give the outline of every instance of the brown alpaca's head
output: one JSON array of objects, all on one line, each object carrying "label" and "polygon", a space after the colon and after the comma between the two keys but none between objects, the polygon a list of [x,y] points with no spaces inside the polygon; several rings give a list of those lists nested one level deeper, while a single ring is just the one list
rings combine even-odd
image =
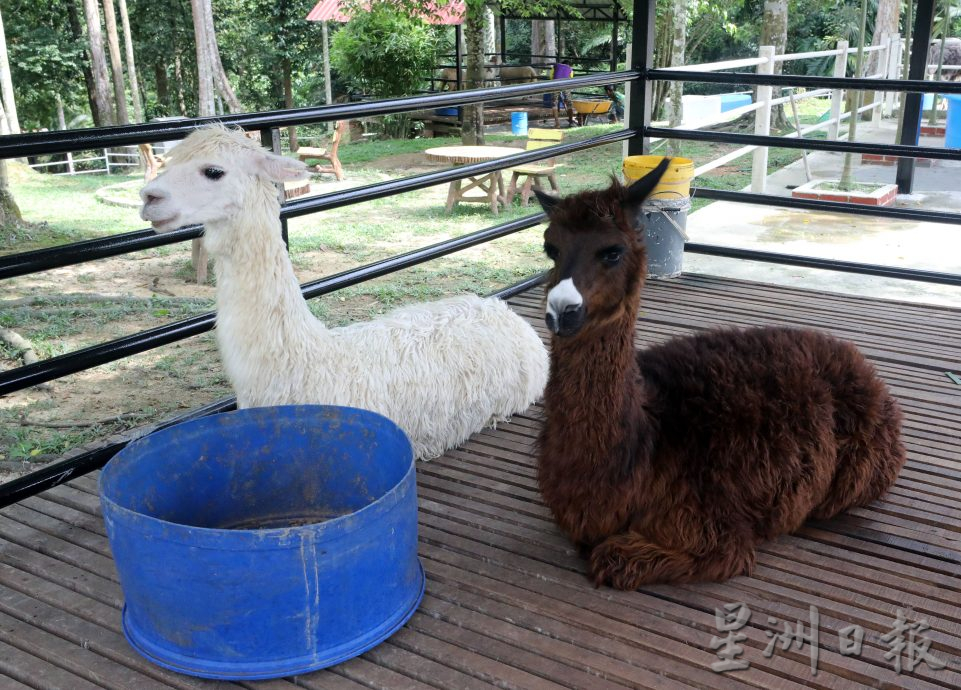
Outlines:
[{"label": "brown alpaca's head", "polygon": [[646,254],[639,214],[641,205],[657,184],[670,162],[666,157],[653,171],[627,188],[616,180],[605,190],[585,191],[560,199],[536,190],[537,197],[551,221],[545,233],[545,251],[554,264],[547,283],[546,324],[555,335],[568,337],[597,326],[603,326],[621,317],[626,309],[637,309],[633,298],[638,294],[646,269]]}]

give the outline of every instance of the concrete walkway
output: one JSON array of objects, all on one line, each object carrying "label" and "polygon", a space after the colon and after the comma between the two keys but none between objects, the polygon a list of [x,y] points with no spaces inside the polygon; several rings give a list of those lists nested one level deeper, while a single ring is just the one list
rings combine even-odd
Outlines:
[{"label": "concrete walkway", "polygon": [[[930,270],[961,274],[961,225],[911,222],[856,215],[816,212],[729,202],[716,202],[688,216],[690,241],[801,255]],[[845,273],[687,254],[684,259],[684,271],[763,281],[776,284],[911,301],[934,303],[961,307],[961,288]],[[937,160],[929,167],[916,166],[914,194],[898,196],[897,207],[961,212],[961,151],[958,160]],[[789,197],[791,189],[806,182],[802,159],[767,177],[767,193]],[[843,165],[844,154],[813,151],[807,155],[813,179],[838,179]],[[858,141],[895,143],[896,122],[885,119],[877,129],[860,122]],[[857,165],[854,179],[859,182],[895,182],[895,166]],[[923,137],[920,145],[943,146],[943,138]]]}]

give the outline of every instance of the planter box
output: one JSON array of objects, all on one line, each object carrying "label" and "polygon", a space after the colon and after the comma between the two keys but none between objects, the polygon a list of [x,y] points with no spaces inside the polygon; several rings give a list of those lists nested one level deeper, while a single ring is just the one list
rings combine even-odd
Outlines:
[{"label": "planter box", "polygon": [[[897,164],[899,157],[886,155],[872,154],[862,154],[861,164],[892,166]],[[935,159],[925,158],[916,158],[916,166],[921,167],[932,167],[935,163]]]},{"label": "planter box", "polygon": [[922,125],[920,132],[921,136],[941,137],[945,136],[945,125]]},{"label": "planter box", "polygon": [[849,192],[831,189],[820,189],[823,184],[837,182],[830,180],[814,180],[796,188],[792,192],[792,197],[796,198],[853,203],[875,206],[888,206],[894,203],[897,195],[898,187],[894,184],[887,184],[879,185],[874,191],[868,192],[855,191]]}]

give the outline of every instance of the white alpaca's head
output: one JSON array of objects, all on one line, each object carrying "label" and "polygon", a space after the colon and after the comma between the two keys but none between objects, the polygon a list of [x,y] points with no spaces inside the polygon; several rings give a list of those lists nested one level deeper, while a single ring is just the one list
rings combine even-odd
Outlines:
[{"label": "white alpaca's head", "polygon": [[157,232],[166,232],[186,225],[219,223],[230,220],[255,198],[277,199],[272,183],[292,180],[306,177],[306,166],[301,162],[271,153],[249,138],[239,129],[229,129],[219,124],[196,129],[172,150],[165,164],[164,172],[141,190],[143,204],[140,214],[142,219],[151,223]]}]

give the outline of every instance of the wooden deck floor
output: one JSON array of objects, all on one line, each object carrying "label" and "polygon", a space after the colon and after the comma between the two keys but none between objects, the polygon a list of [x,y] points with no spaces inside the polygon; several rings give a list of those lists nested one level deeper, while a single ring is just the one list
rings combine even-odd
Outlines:
[{"label": "wooden deck floor", "polygon": [[[874,687],[961,688],[961,455],[958,450],[961,390],[944,372],[961,370],[961,312],[803,291],[707,277],[689,276],[648,285],[637,333],[638,344],[658,342],[671,335],[718,325],[782,324],[818,326],[858,342],[892,386],[907,412],[905,436],[911,457],[893,492],[882,502],[778,540],[762,548],[756,575],[720,584],[678,587],[660,586],[633,593],[594,588],[584,577],[584,565],[558,532],[538,497],[532,448],[541,417],[537,407],[492,431],[485,431],[439,460],[419,465],[420,553],[429,578],[422,607],[403,630],[369,653],[334,668],[294,679],[248,684],[244,687],[357,689],[456,688],[714,688]],[[120,631],[121,595],[99,511],[94,474],[0,511],[0,688],[132,689],[236,687],[169,673],[142,660],[127,645]],[[744,603],[753,615],[739,633],[749,669],[723,673],[711,670],[720,659],[710,642],[719,635],[715,608]],[[764,656],[772,634],[801,619],[809,633],[811,606],[819,613],[818,674],[810,671],[810,645]],[[905,611],[906,625],[923,621],[931,627],[903,631],[902,674],[895,672],[892,646],[880,638],[894,629],[898,609]],[[858,625],[866,633],[859,656],[839,654],[839,629]],[[512,299],[513,306],[541,328],[540,292]],[[928,640],[928,653],[949,666],[939,671],[924,663],[907,673],[908,653],[921,651]]]}]

